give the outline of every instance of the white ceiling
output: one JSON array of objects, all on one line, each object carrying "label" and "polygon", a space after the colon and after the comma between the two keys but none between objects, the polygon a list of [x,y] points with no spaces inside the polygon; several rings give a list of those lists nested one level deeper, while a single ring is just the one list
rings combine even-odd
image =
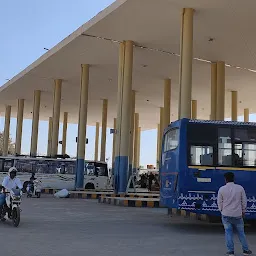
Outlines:
[{"label": "white ceiling", "polygon": [[[255,13],[256,2],[252,0],[243,1],[239,0],[157,0],[117,0],[115,3],[80,28],[5,85],[0,90],[0,112],[3,116],[6,103],[12,105],[12,115],[16,116],[18,98],[25,98],[25,118],[32,118],[33,92],[36,88],[42,90],[42,97],[40,118],[46,120],[52,115],[52,106],[54,78],[63,78],[63,84],[61,112],[66,111],[70,113],[70,122],[77,123],[78,115],[80,80],[80,64],[91,64],[90,75],[88,125],[92,125],[101,120],[101,106],[103,97],[109,99],[108,126],[112,126],[114,117],[116,116],[118,60],[119,44],[111,41],[93,37],[92,36],[121,41],[126,40],[133,40],[135,44],[144,46],[153,50],[134,47],[134,54],[133,89],[137,91],[136,98],[136,111],[140,113],[140,124],[143,129],[156,128],[159,118],[159,107],[163,105],[163,86],[165,78],[172,78],[171,117],[174,121],[177,117],[178,95],[179,57],[168,53],[179,54],[180,25],[182,8],[187,7],[196,9],[194,20],[194,57],[211,61],[222,60],[233,66],[239,66],[245,69],[240,69],[232,67],[226,67],[226,117],[230,117],[230,108],[231,90],[238,90],[239,100],[239,114],[243,114],[243,108],[250,108],[250,112],[256,112],[254,101],[255,96],[256,73],[245,70],[246,69],[256,69],[256,37],[254,30],[256,19]],[[198,117],[208,119],[210,112],[210,64],[196,60],[193,63],[193,99],[198,100]],[[208,42],[209,38],[214,38],[213,42]]]}]

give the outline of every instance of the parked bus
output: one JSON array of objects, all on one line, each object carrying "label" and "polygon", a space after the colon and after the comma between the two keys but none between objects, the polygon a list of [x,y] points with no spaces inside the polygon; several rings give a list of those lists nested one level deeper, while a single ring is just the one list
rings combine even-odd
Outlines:
[{"label": "parked bus", "polygon": [[225,172],[232,171],[235,175],[236,182],[244,187],[248,198],[248,205],[245,218],[249,220],[256,219],[256,123],[248,123],[228,121],[207,121],[182,119],[170,124],[164,133],[162,147],[162,157],[160,165],[160,171],[161,187],[160,191],[161,203],[168,208],[174,208],[200,214],[205,214],[213,218],[220,215],[217,204],[217,194],[220,187],[225,184],[223,176]]},{"label": "parked bus", "polygon": [[[36,178],[41,179],[43,188],[64,189],[73,190],[75,183],[75,175],[76,159],[58,159],[42,158],[20,157],[9,156],[7,157],[0,157],[0,180],[1,182],[6,175],[10,167],[15,166],[18,171],[18,176],[22,182],[28,181],[32,173],[35,173]],[[103,162],[95,161],[89,161],[85,160],[84,181],[84,189],[96,189],[103,190],[112,188],[110,182],[109,173],[107,163]]]}]

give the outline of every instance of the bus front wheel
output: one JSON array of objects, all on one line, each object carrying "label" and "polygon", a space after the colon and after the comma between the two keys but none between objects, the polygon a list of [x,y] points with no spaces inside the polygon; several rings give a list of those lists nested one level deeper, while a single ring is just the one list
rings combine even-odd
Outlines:
[{"label": "bus front wheel", "polygon": [[85,189],[92,190],[96,189],[95,188],[95,187],[93,183],[88,183],[85,185]]}]

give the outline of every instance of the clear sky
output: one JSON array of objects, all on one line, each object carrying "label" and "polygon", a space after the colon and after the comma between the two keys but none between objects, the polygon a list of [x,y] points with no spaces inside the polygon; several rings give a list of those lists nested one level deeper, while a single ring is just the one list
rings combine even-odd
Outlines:
[{"label": "clear sky", "polygon": [[[0,49],[0,84],[1,86],[8,80],[21,71],[46,52],[43,48],[51,48],[107,6],[114,2],[114,0],[77,0],[73,1],[67,0],[46,0],[42,1],[32,0],[10,0],[1,2],[0,15],[1,46]],[[156,130],[146,131],[141,133],[141,165],[155,164],[156,160]],[[47,140],[48,122],[40,122],[39,130],[38,153],[45,154],[47,149]],[[75,139],[77,135],[77,125],[69,125],[68,130],[67,149],[67,153],[73,156],[76,156],[76,144]],[[31,120],[24,120],[22,146],[22,153],[30,153]],[[94,159],[94,145],[95,127],[88,127],[87,132],[87,137],[89,140],[86,150],[86,159]],[[111,159],[112,151],[112,137],[108,130],[107,141],[107,150],[106,157]],[[10,136],[15,141],[16,121],[14,117],[11,121]],[[4,122],[4,118],[0,117],[0,130],[3,131]],[[60,127],[60,141],[62,136],[62,124]]]}]

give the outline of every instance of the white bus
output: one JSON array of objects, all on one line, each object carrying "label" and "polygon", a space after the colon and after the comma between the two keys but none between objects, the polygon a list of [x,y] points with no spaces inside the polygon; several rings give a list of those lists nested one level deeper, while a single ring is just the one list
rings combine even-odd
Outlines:
[{"label": "white bus", "polygon": [[[18,172],[17,176],[21,179],[22,182],[28,181],[30,178],[32,173],[35,173],[35,177],[41,180],[43,188],[64,189],[73,190],[75,185],[75,177],[76,159],[60,159],[40,158],[22,157],[8,156],[6,157],[0,157],[0,183],[7,174],[10,167],[14,166],[17,168]],[[112,185],[110,181],[110,175],[107,164],[108,163],[96,161],[89,161],[85,160],[84,179],[84,189],[97,190],[105,190],[112,189]]]}]

